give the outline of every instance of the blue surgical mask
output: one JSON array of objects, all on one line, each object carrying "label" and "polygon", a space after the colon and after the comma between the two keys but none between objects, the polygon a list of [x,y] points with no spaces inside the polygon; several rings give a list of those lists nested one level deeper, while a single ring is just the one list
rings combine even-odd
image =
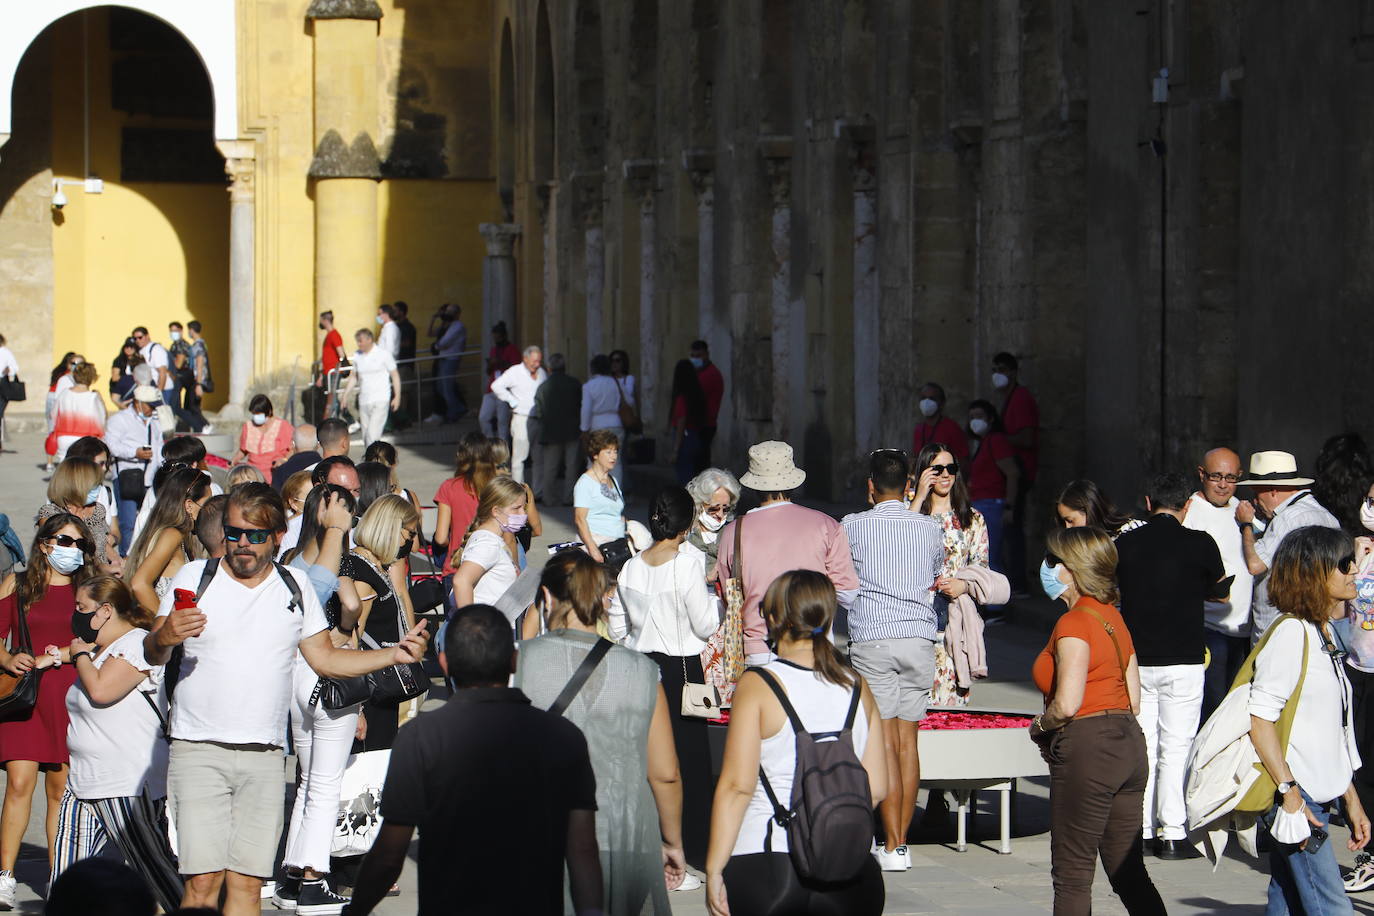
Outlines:
[{"label": "blue surgical mask", "polygon": [[691,357],[690,361],[694,368],[698,370],[702,369],[705,365],[705,361],[703,358],[695,357]]},{"label": "blue surgical mask", "polygon": [[102,494],[102,489],[100,485],[95,485],[87,492],[85,503],[88,505],[98,502]]},{"label": "blue surgical mask", "polygon": [[64,547],[55,545],[48,555],[48,562],[59,573],[69,575],[84,565],[85,559],[84,555],[78,547]]},{"label": "blue surgical mask", "polygon": [[385,324],[383,316],[379,315],[375,318],[377,325],[381,325]]},{"label": "blue surgical mask", "polygon": [[1070,587],[1059,579],[1059,566],[1051,567],[1046,560],[1042,560],[1040,568],[1040,578],[1043,590],[1051,600],[1058,600]]}]

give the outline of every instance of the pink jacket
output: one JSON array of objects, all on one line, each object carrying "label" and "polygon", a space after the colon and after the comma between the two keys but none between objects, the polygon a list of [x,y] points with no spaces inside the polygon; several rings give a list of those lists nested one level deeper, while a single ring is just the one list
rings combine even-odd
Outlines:
[{"label": "pink jacket", "polygon": [[1010,597],[1009,582],[1004,575],[987,568],[976,566],[967,566],[955,572],[954,576],[968,585],[968,593],[950,602],[948,623],[944,632],[945,648],[955,666],[956,686],[965,689],[971,686],[972,680],[988,677],[988,672],[983,621],[977,605],[1004,604]]}]

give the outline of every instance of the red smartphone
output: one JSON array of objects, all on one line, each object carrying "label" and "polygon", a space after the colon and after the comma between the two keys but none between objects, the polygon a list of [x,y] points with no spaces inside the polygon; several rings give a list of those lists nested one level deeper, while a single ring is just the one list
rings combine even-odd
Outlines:
[{"label": "red smartphone", "polygon": [[179,609],[183,609],[196,606],[196,596],[194,591],[181,588],[174,589],[174,608]]}]

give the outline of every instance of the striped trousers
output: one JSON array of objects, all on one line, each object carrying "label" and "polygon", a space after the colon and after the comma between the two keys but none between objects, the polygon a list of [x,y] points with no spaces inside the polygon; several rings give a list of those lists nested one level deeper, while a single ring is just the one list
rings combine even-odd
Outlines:
[{"label": "striped trousers", "polygon": [[181,906],[183,895],[183,882],[167,838],[165,800],[152,801],[146,795],[83,800],[77,798],[69,789],[64,792],[60,805],[51,881],[55,882],[63,871],[79,860],[97,855],[112,841],[132,868],[142,876],[165,912],[173,912]]}]

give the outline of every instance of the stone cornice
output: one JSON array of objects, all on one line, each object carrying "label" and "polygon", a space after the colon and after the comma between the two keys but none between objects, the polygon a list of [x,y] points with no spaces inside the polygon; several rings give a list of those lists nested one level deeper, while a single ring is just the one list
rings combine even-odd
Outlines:
[{"label": "stone cornice", "polygon": [[374,0],[312,0],[306,15],[307,20],[325,20],[350,19],[379,21],[383,15],[380,5]]}]

